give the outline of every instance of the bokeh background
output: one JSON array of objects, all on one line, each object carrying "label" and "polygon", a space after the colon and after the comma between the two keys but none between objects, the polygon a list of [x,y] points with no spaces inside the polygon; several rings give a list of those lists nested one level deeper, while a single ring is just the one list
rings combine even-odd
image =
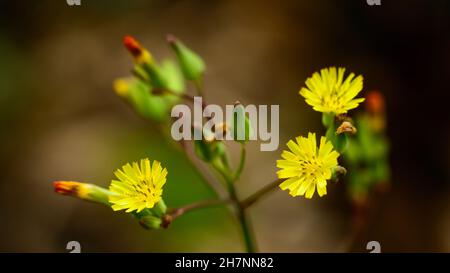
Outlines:
[{"label": "bokeh background", "polygon": [[[288,139],[312,131],[322,132],[319,113],[312,111],[298,94],[298,90],[312,72],[331,65],[343,66],[365,77],[365,92],[377,88],[387,97],[388,133],[391,145],[392,188],[379,202],[365,234],[345,250],[341,248],[348,235],[351,218],[351,207],[346,197],[344,182],[329,187],[327,198],[292,198],[285,192],[277,191],[251,209],[250,214],[261,252],[309,252],[364,251],[367,241],[378,240],[383,251],[450,251],[450,129],[449,125],[450,31],[450,1],[382,1],[382,6],[368,6],[365,0],[349,1],[316,0],[312,1],[157,1],[81,0],[81,7],[69,7],[65,1],[1,1],[0,5],[0,169],[0,252],[66,252],[66,242],[73,240],[79,241],[84,252],[231,252],[243,250],[234,218],[225,208],[212,208],[194,212],[179,219],[167,230],[145,231],[126,213],[113,213],[111,209],[54,194],[51,182],[55,180],[76,180],[108,185],[115,169],[127,162],[149,156],[160,160],[169,170],[169,181],[165,190],[165,199],[171,207],[215,196],[204,184],[200,175],[183,154],[160,134],[158,125],[138,117],[112,90],[112,80],[128,74],[133,62],[120,41],[125,34],[135,35],[157,57],[173,56],[165,43],[165,35],[172,32],[204,57],[208,66],[205,81],[206,96],[209,102],[225,105],[239,100],[245,104],[280,104],[280,149],[275,152],[259,152],[259,143],[249,144],[248,164],[238,185],[240,197],[244,197],[276,178],[275,162]],[[234,145],[229,144],[236,160],[238,151]]]}]

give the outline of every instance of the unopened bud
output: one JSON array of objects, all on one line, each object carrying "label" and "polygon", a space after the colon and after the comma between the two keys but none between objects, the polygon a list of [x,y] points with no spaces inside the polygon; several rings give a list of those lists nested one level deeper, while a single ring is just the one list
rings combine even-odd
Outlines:
[{"label": "unopened bud", "polygon": [[144,48],[140,45],[140,44],[134,37],[130,36],[125,36],[123,40],[123,44],[132,55],[134,59],[137,64],[150,63],[152,62],[152,57],[150,53]]},{"label": "unopened bud", "polygon": [[110,205],[108,200],[110,195],[113,195],[113,193],[106,189],[92,184],[70,181],[54,181],[53,184],[55,192],[62,195],[66,195],[71,196],[92,202],[101,203],[109,206]]},{"label": "unopened bud", "polygon": [[119,78],[119,79],[114,80],[113,84],[113,88],[117,95],[123,98],[125,98],[128,96],[129,90],[129,84],[128,80],[123,78]]},{"label": "unopened bud", "polygon": [[174,51],[176,55],[182,71],[186,79],[190,80],[197,81],[201,80],[201,78],[205,70],[205,65],[201,57],[197,55],[197,54],[187,47],[180,41],[172,35],[167,35],[167,41],[170,45]]}]

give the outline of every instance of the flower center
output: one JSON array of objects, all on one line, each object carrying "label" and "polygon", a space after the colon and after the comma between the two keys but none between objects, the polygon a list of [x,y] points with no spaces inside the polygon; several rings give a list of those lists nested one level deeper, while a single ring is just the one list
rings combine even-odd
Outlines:
[{"label": "flower center", "polygon": [[305,176],[313,178],[313,180],[316,180],[317,174],[320,174],[322,171],[322,162],[320,162],[315,156],[308,160],[306,160],[301,162],[301,170],[302,170],[301,174]]}]

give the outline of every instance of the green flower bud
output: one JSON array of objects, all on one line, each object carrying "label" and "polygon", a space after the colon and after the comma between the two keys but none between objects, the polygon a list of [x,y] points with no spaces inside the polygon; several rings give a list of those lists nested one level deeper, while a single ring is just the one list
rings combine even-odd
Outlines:
[{"label": "green flower bud", "polygon": [[129,100],[134,109],[141,115],[147,118],[158,121],[164,121],[167,117],[169,106],[166,102],[164,98],[160,96],[156,96],[150,93],[151,87],[147,84],[139,80],[135,80],[130,85]]},{"label": "green flower bud", "polygon": [[188,48],[180,41],[175,37],[171,35],[167,35],[167,41],[175,52],[177,58],[184,76],[186,79],[194,81],[200,81],[205,70],[205,66],[204,62],[199,55],[198,55],[190,49]]},{"label": "green flower bud", "polygon": [[231,131],[233,135],[233,138],[235,141],[243,144],[249,141],[252,134],[252,130],[250,121],[248,117],[246,115],[244,106],[238,102],[235,105],[233,112],[233,116],[231,124]]},{"label": "green flower bud", "polygon": [[[166,84],[165,88],[171,91],[176,94],[183,94],[185,89],[183,76],[178,66],[176,63],[170,60],[164,60],[161,64],[160,69],[162,74],[165,79]],[[173,94],[172,97],[174,96]]]},{"label": "green flower bud", "polygon": [[151,85],[155,88],[161,88],[163,89],[168,87],[168,83],[163,71],[159,65],[154,62],[150,63],[145,63],[143,64],[143,68],[147,74]]}]

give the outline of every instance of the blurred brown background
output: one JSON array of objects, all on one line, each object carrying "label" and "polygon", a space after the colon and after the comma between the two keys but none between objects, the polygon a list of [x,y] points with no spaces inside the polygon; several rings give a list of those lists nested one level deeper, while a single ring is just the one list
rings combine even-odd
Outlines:
[{"label": "blurred brown background", "polygon": [[[188,161],[158,133],[158,126],[140,118],[113,93],[111,83],[117,77],[128,75],[133,62],[120,42],[125,34],[135,35],[157,58],[172,55],[165,43],[165,33],[173,33],[203,56],[208,66],[205,84],[208,102],[224,105],[239,100],[245,104],[280,104],[280,147],[278,152],[260,152],[258,142],[250,145],[248,163],[239,185],[240,195],[244,197],[276,178],[275,162],[288,139],[312,131],[322,132],[319,113],[312,111],[298,94],[299,89],[313,72],[328,66],[343,66],[365,77],[365,90],[378,89],[387,97],[388,133],[391,142],[392,188],[379,204],[366,234],[349,251],[365,251],[366,241],[378,240],[383,251],[450,251],[450,193],[449,176],[450,154],[449,100],[450,56],[450,1],[382,1],[382,6],[368,6],[364,0],[352,1],[143,1],[81,0],[81,7],[69,7],[65,1],[2,1],[0,5],[0,120],[1,124],[0,147],[0,252],[64,252],[67,241],[79,240],[83,251],[99,252],[212,251],[224,252],[243,251],[233,217],[223,207],[190,213],[176,222],[169,230],[145,231],[127,215],[103,207],[56,195],[50,185],[53,180],[76,180],[108,185],[115,169],[127,162],[148,156],[160,160],[169,170],[169,180],[165,193],[168,205],[177,206],[212,196]],[[278,191],[250,210],[260,250],[266,252],[338,252],[349,231],[350,207],[345,197],[344,184],[329,186],[328,197],[310,200],[292,198],[285,192]],[[229,145],[237,158],[236,147]]]}]

